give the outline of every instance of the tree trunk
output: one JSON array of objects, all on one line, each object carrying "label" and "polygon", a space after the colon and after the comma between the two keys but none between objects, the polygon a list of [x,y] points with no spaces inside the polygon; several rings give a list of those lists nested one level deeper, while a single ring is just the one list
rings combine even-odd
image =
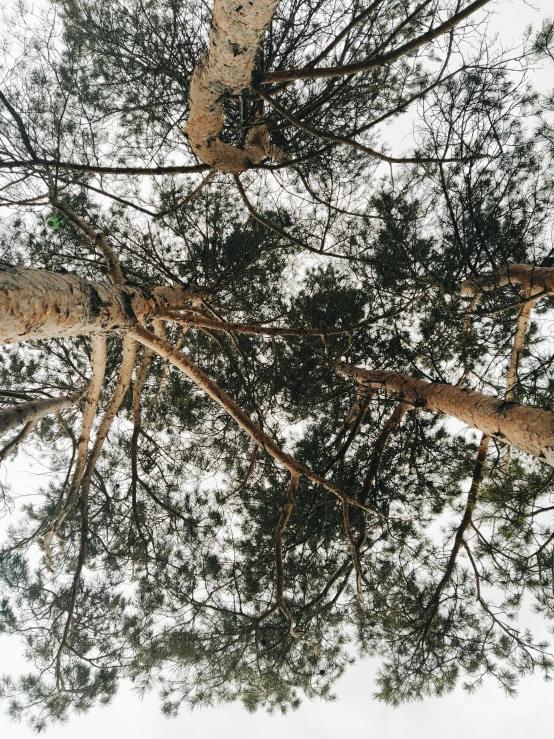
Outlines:
[{"label": "tree trunk", "polygon": [[269,136],[265,123],[253,128],[245,149],[239,149],[222,141],[219,137],[224,125],[224,97],[239,94],[250,87],[255,58],[260,41],[272,18],[279,0],[251,0],[240,2],[233,0],[214,0],[208,55],[198,62],[191,80],[189,97],[190,109],[186,130],[191,146],[199,158],[216,169],[237,173],[260,161],[270,153]]},{"label": "tree trunk", "polygon": [[525,264],[512,264],[495,273],[488,273],[477,279],[467,280],[461,284],[460,289],[462,295],[469,295],[498,286],[521,285],[529,297],[541,294],[554,294],[554,268],[536,266]]},{"label": "tree trunk", "polygon": [[554,467],[554,412],[521,405],[490,397],[477,392],[442,383],[432,383],[392,371],[362,369],[346,364],[337,364],[336,368],[340,375],[351,377],[359,383],[373,388],[380,387],[395,393],[404,401],[413,405],[449,415],[484,433],[537,457]]},{"label": "tree trunk", "polygon": [[50,413],[55,413],[75,406],[84,392],[80,390],[72,393],[67,396],[54,398],[35,400],[19,404],[0,411],[0,435],[1,435],[22,424],[32,423],[38,421],[44,416]]},{"label": "tree trunk", "polygon": [[39,339],[85,335],[122,327],[132,322],[141,321],[160,310],[177,309],[193,303],[202,295],[196,287],[156,287],[149,291],[135,287],[113,285],[106,283],[96,283],[71,275],[28,269],[0,262],[0,344],[6,344]]}]

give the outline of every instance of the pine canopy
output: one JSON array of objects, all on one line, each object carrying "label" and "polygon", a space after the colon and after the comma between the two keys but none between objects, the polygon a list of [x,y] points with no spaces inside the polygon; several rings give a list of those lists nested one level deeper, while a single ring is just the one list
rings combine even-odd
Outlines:
[{"label": "pine canopy", "polygon": [[354,659],[370,655],[381,660],[375,696],[392,704],[446,693],[461,683],[470,691],[490,675],[511,694],[519,677],[554,666],[552,650],[516,620],[532,608],[548,621],[554,617],[554,359],[551,335],[554,300],[553,199],[554,97],[530,85],[529,66],[554,62],[554,24],[548,20],[508,52],[492,36],[494,3],[483,0],[212,0],[50,0],[31,12],[16,4],[3,10],[0,87],[0,461],[9,470],[32,452],[49,472],[34,494],[2,481],[3,534],[0,551],[0,632],[23,640],[30,663],[23,677],[4,676],[0,691],[13,718],[25,717],[36,730],[111,699],[121,679],[131,679],[138,691],[159,690],[164,712],[238,699],[248,709],[289,710],[306,697],[331,698],[334,683]]}]

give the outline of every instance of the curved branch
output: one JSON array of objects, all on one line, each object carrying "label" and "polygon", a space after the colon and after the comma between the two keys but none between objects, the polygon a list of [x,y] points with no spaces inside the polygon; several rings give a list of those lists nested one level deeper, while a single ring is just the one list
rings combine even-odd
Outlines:
[{"label": "curved branch", "polygon": [[250,0],[240,3],[229,0],[214,0],[208,55],[197,63],[190,84],[190,111],[186,131],[192,148],[199,158],[215,169],[230,172],[241,172],[270,155],[269,133],[265,124],[248,139],[244,150],[223,142],[220,137],[225,121],[224,99],[230,95],[238,95],[250,87],[255,58],[260,41],[272,18],[279,0]]},{"label": "curved branch", "polygon": [[[322,477],[281,449],[274,440],[270,437],[210,378],[185,354],[176,350],[172,345],[141,326],[136,325],[130,331],[129,335],[168,360],[179,369],[210,397],[218,403],[256,443],[264,447],[268,454],[291,473],[301,475],[318,485],[322,486],[342,500],[345,499],[350,504],[367,511],[374,509],[365,506],[347,495],[338,485]],[[374,510],[381,519],[383,515],[379,512]]]},{"label": "curved branch", "polygon": [[284,108],[265,92],[259,90],[260,97],[270,104],[277,112],[299,129],[304,131],[314,137],[334,143],[346,145],[369,155],[379,160],[390,164],[411,163],[429,164],[434,163],[466,162],[478,158],[484,158],[480,155],[469,157],[447,157],[443,158],[429,157],[394,157],[387,155],[357,141],[348,137],[318,130],[300,120]]}]

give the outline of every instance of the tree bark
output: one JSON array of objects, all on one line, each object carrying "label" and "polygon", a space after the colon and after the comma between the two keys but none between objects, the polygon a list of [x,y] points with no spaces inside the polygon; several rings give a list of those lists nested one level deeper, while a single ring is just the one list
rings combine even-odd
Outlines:
[{"label": "tree bark", "polygon": [[203,295],[197,287],[155,287],[149,290],[134,287],[92,282],[73,275],[28,269],[0,262],[0,345],[39,339],[85,335],[121,328],[137,321],[142,321],[162,310],[178,309],[196,302]]},{"label": "tree bark", "polygon": [[361,384],[371,387],[380,387],[395,393],[404,401],[413,405],[452,416],[487,435],[491,436],[534,456],[554,467],[554,412],[513,403],[487,396],[477,392],[442,383],[432,383],[392,371],[380,370],[367,370],[344,364],[337,364],[336,368],[339,374],[352,378]]},{"label": "tree bark", "polygon": [[241,3],[230,0],[214,0],[208,55],[197,63],[190,85],[190,112],[186,130],[191,146],[199,158],[216,169],[231,172],[240,172],[259,162],[270,153],[269,135],[264,123],[252,129],[245,149],[239,149],[222,141],[219,137],[224,125],[224,98],[230,95],[238,95],[250,87],[255,58],[260,40],[271,21],[279,0],[249,0]]},{"label": "tree bark", "polygon": [[554,268],[536,266],[525,264],[512,264],[494,273],[488,273],[477,279],[467,280],[460,285],[460,291],[462,295],[471,295],[477,292],[490,289],[498,286],[521,285],[529,297],[535,296],[541,293],[546,294],[554,294]]},{"label": "tree bark", "polygon": [[0,412],[0,435],[6,433],[22,424],[34,423],[39,420],[47,414],[59,412],[75,406],[78,402],[84,391],[80,390],[72,393],[67,396],[36,400],[23,403],[7,408]]},{"label": "tree bark", "polygon": [[519,378],[518,373],[520,362],[525,346],[525,337],[532,310],[534,306],[534,301],[527,301],[521,308],[519,312],[516,327],[508,369],[506,377],[506,392],[505,399],[510,402],[514,401],[516,388],[519,383]]}]

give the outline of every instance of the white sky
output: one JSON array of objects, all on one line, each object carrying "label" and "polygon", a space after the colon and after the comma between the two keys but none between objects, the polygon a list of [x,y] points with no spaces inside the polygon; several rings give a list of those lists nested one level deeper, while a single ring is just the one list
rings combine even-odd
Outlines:
[{"label": "white sky", "polygon": [[[220,736],[230,739],[262,737],[266,739],[331,739],[347,734],[358,739],[381,736],[391,739],[433,739],[437,737],[482,739],[500,737],[507,739],[548,735],[548,726],[552,724],[554,685],[545,683],[539,675],[522,680],[517,699],[507,698],[491,680],[473,696],[459,689],[447,697],[411,704],[394,709],[372,699],[377,661],[364,661],[352,667],[334,687],[339,700],[333,703],[305,702],[297,712],[284,716],[246,713],[239,704],[191,712],[183,711],[176,719],[167,719],[160,713],[157,696],[151,695],[140,701],[125,684],[110,706],[95,708],[84,716],[75,716],[68,725],[52,727],[43,734],[48,739],[110,739],[117,737],[180,739],[210,739]],[[545,15],[554,14],[553,0],[537,0],[530,4],[523,0],[499,0],[495,7],[496,13],[491,29],[499,33],[505,47],[517,42],[528,24],[539,28]],[[15,674],[22,669],[18,644],[0,636],[1,672]],[[0,711],[0,736],[12,739],[30,739],[34,734],[27,725],[13,723]],[[536,74],[541,87],[554,86],[554,71],[552,67]],[[13,481],[29,481],[29,476],[22,470]],[[535,636],[541,636],[540,630],[535,628]]]}]

